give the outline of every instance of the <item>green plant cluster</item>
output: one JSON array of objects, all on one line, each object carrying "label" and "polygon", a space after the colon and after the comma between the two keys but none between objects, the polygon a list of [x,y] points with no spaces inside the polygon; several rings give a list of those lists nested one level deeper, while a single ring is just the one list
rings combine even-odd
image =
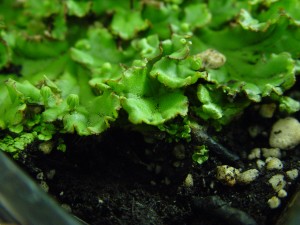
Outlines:
[{"label": "green plant cluster", "polygon": [[[65,0],[21,0],[2,0],[0,10],[0,105],[0,130],[2,130],[1,149],[8,151],[17,151],[21,148],[11,148],[9,137],[22,138],[29,134],[35,134],[25,143],[30,143],[33,139],[50,140],[55,133],[77,133],[81,135],[89,135],[100,134],[116,122],[122,111],[126,112],[129,124],[157,127],[178,137],[189,138],[189,130],[186,124],[189,118],[212,124],[217,127],[226,124],[253,102],[260,102],[265,96],[280,103],[280,109],[292,113],[300,109],[299,103],[282,94],[294,85],[299,69],[300,43],[300,20],[299,16],[300,4],[298,0],[283,1],[269,0],[202,0],[142,0],[87,1]],[[172,125],[172,121],[179,117],[185,118],[184,127]]]},{"label": "green plant cluster", "polygon": [[192,156],[193,161],[199,164],[200,165],[204,163],[204,162],[208,160],[209,156],[209,151],[205,145],[201,145],[203,146],[196,146]]}]

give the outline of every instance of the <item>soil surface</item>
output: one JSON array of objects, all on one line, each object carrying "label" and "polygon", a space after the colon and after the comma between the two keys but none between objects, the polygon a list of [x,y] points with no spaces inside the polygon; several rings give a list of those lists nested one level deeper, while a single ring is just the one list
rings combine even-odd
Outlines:
[{"label": "soil surface", "polygon": [[[288,197],[281,198],[281,205],[275,209],[271,209],[267,202],[276,193],[267,181],[275,174],[282,174],[286,177],[286,171],[297,168],[299,171],[300,147],[282,154],[283,169],[271,171],[264,168],[259,170],[259,177],[250,184],[242,185],[227,186],[216,179],[216,165],[229,165],[233,164],[217,156],[212,150],[209,154],[209,159],[201,165],[193,162],[192,155],[196,144],[192,141],[188,143],[168,143],[160,140],[154,143],[146,143],[143,136],[138,133],[112,129],[99,137],[79,137],[75,135],[69,135],[61,136],[67,145],[67,152],[52,151],[48,156],[38,151],[38,145],[33,145],[28,153],[20,156],[19,163],[26,171],[52,195],[66,209],[89,224],[94,225],[130,225],[179,225],[254,224],[262,225],[275,224],[294,191],[300,180],[287,180],[286,189]],[[278,113],[271,119],[262,118],[258,112],[257,105],[247,110],[242,117],[220,132],[208,131],[217,141],[240,156],[245,169],[257,168],[256,160],[248,160],[247,156],[254,147],[269,148],[268,137],[272,124],[280,117],[286,116]],[[248,128],[259,127],[257,137],[249,136]],[[174,148],[184,148],[184,155],[179,156],[174,153]],[[193,185],[185,185],[185,180],[189,173],[193,180]],[[299,119],[299,115],[294,115]]]}]

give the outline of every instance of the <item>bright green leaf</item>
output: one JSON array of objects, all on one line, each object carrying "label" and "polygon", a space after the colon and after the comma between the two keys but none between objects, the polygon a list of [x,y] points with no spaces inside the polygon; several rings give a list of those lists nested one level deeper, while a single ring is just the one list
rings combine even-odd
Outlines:
[{"label": "bright green leaf", "polygon": [[171,39],[164,40],[162,43],[163,53],[163,55],[167,55],[170,58],[179,60],[184,59],[189,55],[190,51],[190,47],[191,43],[189,40],[189,36],[185,36],[174,34],[173,34]]},{"label": "bright green leaf", "polygon": [[132,68],[125,71],[121,80],[120,83],[113,82],[109,83],[112,87],[121,96],[121,102],[123,107],[129,115],[129,119],[132,123],[137,124],[143,122],[147,124],[156,125],[160,124],[179,115],[183,116],[187,114],[187,98],[183,94],[181,90],[170,90],[166,88],[161,84],[149,76],[147,68]]},{"label": "bright green leaf", "polygon": [[184,87],[192,84],[196,82],[198,78],[204,76],[201,74],[206,72],[199,72],[202,65],[200,58],[191,56],[183,60],[176,60],[164,57],[154,64],[150,74],[152,77],[157,78],[160,82],[169,87],[174,88]]},{"label": "bright green leaf", "polygon": [[219,125],[223,125],[229,123],[233,118],[241,113],[250,103],[250,101],[240,96],[236,96],[224,95],[222,89],[216,85],[206,85],[200,84],[197,89],[197,95],[200,102],[200,106],[192,106],[192,109],[196,114],[198,116],[205,120],[213,121],[213,125],[219,128]]},{"label": "bright green leaf", "polygon": [[144,30],[148,27],[148,23],[144,20],[142,19],[141,14],[139,11],[130,11],[122,9],[118,9],[115,13],[112,20],[111,27],[113,33],[121,37],[121,38],[126,40],[131,39],[136,36],[136,34],[140,31]]},{"label": "bright green leaf", "polygon": [[141,57],[146,59],[151,60],[157,57],[162,54],[162,48],[161,48],[159,39],[157,35],[151,35],[146,38],[145,38],[138,40],[134,40],[132,43],[135,49],[140,52]]},{"label": "bright green leaf", "polygon": [[[113,37],[107,29],[101,28],[93,28],[88,31],[88,39],[81,39],[76,43],[75,47],[71,48],[71,56],[73,60],[80,63],[84,65],[88,68],[93,72],[93,76],[104,77],[109,78],[108,74],[106,73],[107,69],[111,70],[110,76],[115,77],[119,77],[121,73],[121,68],[118,64],[122,62],[126,62],[128,57],[126,56],[124,51],[120,51],[117,47]],[[108,64],[111,68],[107,68]]]},{"label": "bright green leaf", "polygon": [[192,27],[192,29],[201,27],[209,23],[212,17],[208,9],[206,4],[200,3],[196,4],[191,4],[184,8],[185,15],[183,21],[188,24]]},{"label": "bright green leaf", "polygon": [[67,0],[66,5],[67,3],[68,13],[70,15],[74,15],[80,17],[82,17],[86,15],[89,11],[91,7],[92,3],[91,1],[86,1],[88,2],[82,1]]}]

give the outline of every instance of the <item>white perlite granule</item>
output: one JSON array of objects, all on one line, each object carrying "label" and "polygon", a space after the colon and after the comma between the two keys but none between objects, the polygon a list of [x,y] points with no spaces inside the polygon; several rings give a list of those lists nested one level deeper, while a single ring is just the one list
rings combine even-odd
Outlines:
[{"label": "white perlite granule", "polygon": [[280,159],[274,157],[270,157],[265,160],[266,164],[267,171],[268,170],[281,170],[283,167],[283,165]]},{"label": "white perlite granule", "polygon": [[278,208],[280,206],[281,202],[281,201],[278,197],[274,196],[272,197],[268,200],[269,207],[273,209]]},{"label": "white perlite granule", "polygon": [[217,166],[217,171],[216,178],[220,181],[226,184],[227,185],[232,186],[236,184],[237,180],[237,175],[239,175],[239,170],[233,167],[226,165],[220,165],[222,166]]},{"label": "white perlite granule", "polygon": [[288,118],[281,119],[274,123],[270,134],[269,141],[270,146],[274,148],[278,148],[286,150],[290,149],[296,146],[300,143],[300,124],[297,119],[296,119],[292,117],[286,117]]},{"label": "white perlite granule", "polygon": [[294,180],[298,177],[298,170],[296,169],[291,169],[293,170],[286,171],[286,173],[289,179]]},{"label": "white perlite granule", "polygon": [[250,169],[245,171],[241,173],[240,173],[237,175],[237,179],[238,183],[243,184],[248,184],[254,181],[259,175],[259,171],[256,169]]},{"label": "white perlite granule", "polygon": [[277,192],[282,189],[284,189],[284,188],[286,184],[286,180],[285,182],[284,177],[282,174],[278,174],[273,176],[269,179],[269,182],[273,189]]}]

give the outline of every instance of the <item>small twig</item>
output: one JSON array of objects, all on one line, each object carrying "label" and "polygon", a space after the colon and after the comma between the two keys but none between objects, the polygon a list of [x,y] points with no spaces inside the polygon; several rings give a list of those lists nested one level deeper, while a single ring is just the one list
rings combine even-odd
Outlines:
[{"label": "small twig", "polygon": [[203,144],[207,146],[209,150],[213,151],[216,155],[225,160],[235,165],[236,166],[243,167],[243,163],[241,161],[239,156],[235,153],[231,151],[219,143],[210,136],[209,136],[204,128],[196,123],[191,123],[191,127],[193,138],[195,142],[200,144],[203,145]]},{"label": "small twig", "polygon": [[249,215],[245,212],[239,209],[230,206],[230,204],[224,201],[218,196],[209,196],[205,197],[198,197],[193,199],[192,204],[195,211],[197,211],[197,214],[202,213],[208,213],[213,216],[217,218],[221,221],[227,223],[225,224],[238,225],[257,225],[256,221]]}]

